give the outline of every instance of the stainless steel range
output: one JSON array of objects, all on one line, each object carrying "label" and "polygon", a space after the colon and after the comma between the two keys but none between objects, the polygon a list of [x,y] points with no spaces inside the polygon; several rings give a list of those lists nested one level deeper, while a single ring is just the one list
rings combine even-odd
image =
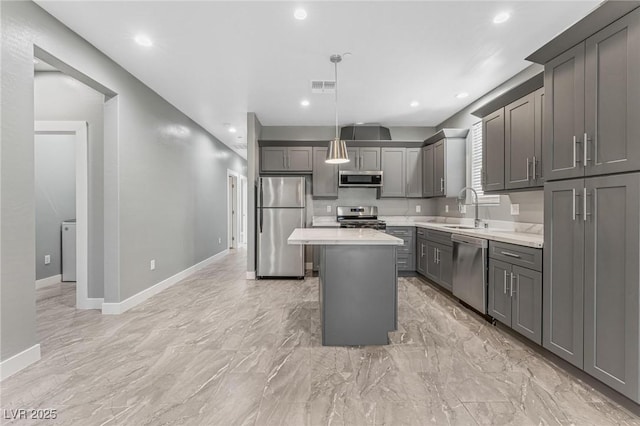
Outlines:
[{"label": "stainless steel range", "polygon": [[340,224],[340,228],[367,228],[379,230],[386,230],[386,224],[383,220],[378,220],[378,210],[376,206],[338,206],[336,211],[337,215],[337,220]]}]

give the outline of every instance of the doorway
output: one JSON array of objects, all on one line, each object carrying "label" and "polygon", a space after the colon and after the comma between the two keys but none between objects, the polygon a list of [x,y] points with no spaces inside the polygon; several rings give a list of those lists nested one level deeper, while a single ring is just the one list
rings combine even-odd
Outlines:
[{"label": "doorway", "polygon": [[231,249],[235,249],[246,244],[246,217],[247,195],[247,178],[234,171],[227,169],[227,242],[228,240],[227,248]]}]

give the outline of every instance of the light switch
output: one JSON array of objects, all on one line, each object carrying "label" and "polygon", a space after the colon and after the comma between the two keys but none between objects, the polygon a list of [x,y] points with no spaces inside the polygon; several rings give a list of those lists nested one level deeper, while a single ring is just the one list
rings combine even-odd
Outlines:
[{"label": "light switch", "polygon": [[512,215],[519,215],[519,204],[511,204],[510,209],[511,216]]},{"label": "light switch", "polygon": [[155,263],[155,259],[152,259],[150,262],[150,270],[155,270],[156,265]]},{"label": "light switch", "polygon": [[51,263],[50,255],[45,255],[44,258],[44,264],[47,265]]},{"label": "light switch", "polygon": [[332,207],[331,209],[331,205],[327,205],[326,207],[326,211],[327,213],[331,213]]},{"label": "light switch", "polygon": [[420,205],[416,205],[415,208],[416,213],[420,213],[421,211],[421,207]]},{"label": "light switch", "polygon": [[445,205],[445,213],[448,213],[449,211],[449,205]]}]

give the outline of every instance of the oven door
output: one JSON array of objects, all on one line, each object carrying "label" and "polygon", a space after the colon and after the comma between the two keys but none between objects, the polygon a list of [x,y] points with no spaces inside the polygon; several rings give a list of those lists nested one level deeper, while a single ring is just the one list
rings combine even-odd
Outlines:
[{"label": "oven door", "polygon": [[383,187],[383,171],[339,171],[339,187]]}]

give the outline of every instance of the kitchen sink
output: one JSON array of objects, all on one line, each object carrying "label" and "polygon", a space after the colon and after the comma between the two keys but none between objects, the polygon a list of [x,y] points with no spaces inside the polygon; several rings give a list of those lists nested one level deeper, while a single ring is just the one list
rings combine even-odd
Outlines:
[{"label": "kitchen sink", "polygon": [[442,226],[448,228],[453,229],[479,229],[472,226],[456,225],[444,225]]}]

